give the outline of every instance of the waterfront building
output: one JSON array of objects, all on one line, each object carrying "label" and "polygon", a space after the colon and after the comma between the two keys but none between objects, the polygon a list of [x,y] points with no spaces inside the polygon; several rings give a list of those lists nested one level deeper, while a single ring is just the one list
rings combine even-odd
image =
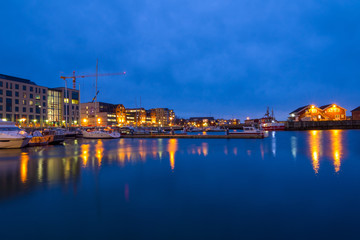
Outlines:
[{"label": "waterfront building", "polygon": [[81,103],[80,105],[81,125],[84,126],[113,126],[117,125],[117,120],[116,113],[117,105],[108,103],[100,102],[89,102],[85,103]]},{"label": "waterfront building", "polygon": [[146,124],[146,110],[143,108],[129,108],[127,109],[126,110],[126,124],[129,125],[137,126],[141,126]]},{"label": "waterfront building", "polygon": [[[239,125],[241,123],[240,120],[241,119],[217,119],[216,122],[217,125],[222,126],[235,125]],[[245,121],[249,121],[251,120],[247,120]]]},{"label": "waterfront building", "polygon": [[214,126],[216,125],[216,121],[215,121],[214,117],[190,117],[188,123],[189,124],[197,127],[201,127]]},{"label": "waterfront building", "polygon": [[322,110],[314,105],[305,105],[307,106],[300,107],[290,113],[290,115],[289,120],[296,121],[317,121],[325,118],[322,113]]},{"label": "waterfront building", "polygon": [[0,74],[0,118],[4,120],[15,122],[24,126],[43,126],[47,120],[47,87],[38,86],[33,82],[29,80],[21,78]]},{"label": "waterfront building", "polygon": [[125,105],[120,104],[118,106],[117,104],[116,111],[116,116],[117,122],[119,125],[123,125],[126,124],[126,110],[124,106]]},{"label": "waterfront building", "polygon": [[49,125],[54,126],[75,126],[79,125],[80,119],[80,95],[79,90],[61,87],[49,89],[48,98],[48,114],[47,118],[48,118]]},{"label": "waterfront building", "polygon": [[156,117],[154,112],[150,110],[146,110],[146,119],[145,121],[147,126],[153,126],[156,122]]},{"label": "waterfront building", "polygon": [[328,104],[320,107],[316,107],[315,105],[308,105],[298,108],[292,112],[290,113],[289,120],[292,121],[331,121],[346,120],[346,109],[339,106],[340,105],[332,104]]},{"label": "waterfront building", "polygon": [[65,99],[65,88],[55,88],[53,89],[38,85],[31,80],[0,74],[0,119],[16,122],[18,124],[22,126],[35,127],[40,127],[49,125],[54,126],[64,125],[65,121],[65,110],[67,110],[68,121],[67,122],[72,125],[76,125],[79,120],[79,90],[71,89],[66,90],[68,94]]},{"label": "waterfront building", "polygon": [[64,119],[63,118],[63,111],[64,107],[63,102],[64,104],[62,93],[62,91],[54,89],[48,89],[48,104],[47,102],[48,108],[48,124],[51,126],[57,126],[62,125]]},{"label": "waterfront building", "polygon": [[175,117],[174,121],[174,125],[179,126],[186,126],[188,122],[188,120],[184,118],[181,118]]},{"label": "waterfront building", "polygon": [[326,120],[333,120],[337,121],[342,120],[346,120],[346,109],[335,104],[326,104],[328,105],[321,106],[320,109],[322,110]]},{"label": "waterfront building", "polygon": [[150,109],[151,113],[150,112],[151,122],[153,125],[162,126],[172,126],[175,119],[175,114],[173,110],[172,109],[164,108],[153,108],[155,109]]},{"label": "waterfront building", "polygon": [[355,120],[360,120],[360,106],[351,111],[352,115],[352,118],[350,119]]}]

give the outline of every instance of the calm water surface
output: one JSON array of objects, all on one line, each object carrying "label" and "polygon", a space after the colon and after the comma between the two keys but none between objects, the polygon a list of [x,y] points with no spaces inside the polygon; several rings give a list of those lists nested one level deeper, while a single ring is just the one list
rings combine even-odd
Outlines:
[{"label": "calm water surface", "polygon": [[227,139],[148,139],[92,140],[67,140],[64,146],[51,146],[18,150],[0,150],[0,239],[287,239],[358,239],[360,219],[360,131],[330,130],[332,131],[278,132],[263,140]]}]

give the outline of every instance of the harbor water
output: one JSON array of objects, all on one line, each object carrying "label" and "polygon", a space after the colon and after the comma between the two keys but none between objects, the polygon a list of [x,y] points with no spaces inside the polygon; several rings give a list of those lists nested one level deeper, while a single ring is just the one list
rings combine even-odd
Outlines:
[{"label": "harbor water", "polygon": [[360,217],[360,130],[329,130],[322,131],[274,132],[264,139],[124,139],[102,140],[68,139],[63,145],[7,150],[0,150],[0,239],[287,239],[356,239],[358,235],[358,224]]}]

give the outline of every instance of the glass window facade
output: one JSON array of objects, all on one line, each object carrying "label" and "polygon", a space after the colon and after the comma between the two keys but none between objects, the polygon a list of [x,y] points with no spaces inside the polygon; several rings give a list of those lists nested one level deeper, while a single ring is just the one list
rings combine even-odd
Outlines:
[{"label": "glass window facade", "polygon": [[60,91],[56,91],[48,89],[48,104],[47,102],[48,109],[48,119],[49,123],[56,124],[61,124],[62,120],[62,110],[61,93]]}]

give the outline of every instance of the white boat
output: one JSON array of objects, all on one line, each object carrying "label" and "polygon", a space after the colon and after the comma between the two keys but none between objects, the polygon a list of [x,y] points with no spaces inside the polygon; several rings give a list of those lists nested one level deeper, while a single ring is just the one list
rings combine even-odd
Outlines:
[{"label": "white boat", "polygon": [[31,138],[25,131],[19,128],[12,122],[0,121],[0,148],[18,148],[25,147],[28,143]]},{"label": "white boat", "polygon": [[239,132],[229,132],[229,135],[238,136],[236,137],[253,138],[263,138],[268,137],[268,132],[261,129],[258,129],[253,126],[244,126],[243,129],[243,131]]},{"label": "white boat", "polygon": [[267,108],[267,110],[263,118],[260,119],[260,125],[264,130],[269,131],[274,131],[285,130],[285,124],[279,122],[275,119],[273,109],[270,115],[269,108]]},{"label": "white boat", "polygon": [[202,132],[205,130],[203,128],[191,127],[190,128],[186,128],[185,131],[188,132]]},{"label": "white boat", "polygon": [[109,139],[120,138],[120,133],[115,131],[108,131],[100,130],[88,131],[82,130],[83,138],[94,139]]},{"label": "white boat", "polygon": [[207,132],[222,132],[226,131],[226,130],[219,127],[209,127],[204,130]]}]

